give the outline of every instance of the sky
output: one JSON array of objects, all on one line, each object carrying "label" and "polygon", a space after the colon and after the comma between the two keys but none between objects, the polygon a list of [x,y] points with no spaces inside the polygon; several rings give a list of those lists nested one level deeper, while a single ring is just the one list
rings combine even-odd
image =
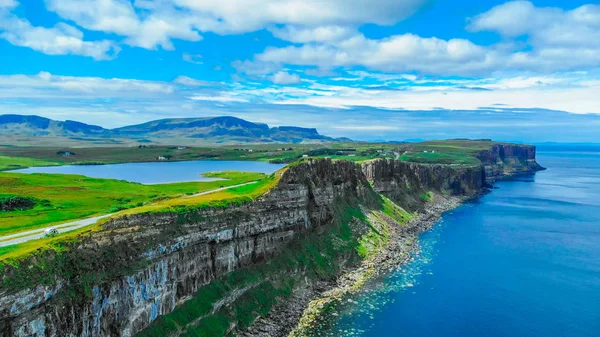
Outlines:
[{"label": "sky", "polygon": [[316,128],[323,134],[360,140],[390,140],[467,138],[489,138],[506,141],[600,142],[600,2],[594,0],[495,1],[491,0],[173,0],[0,0],[0,114],[33,114],[60,120],[76,120],[109,128],[145,122],[156,118],[234,116],[275,126],[290,125]]}]

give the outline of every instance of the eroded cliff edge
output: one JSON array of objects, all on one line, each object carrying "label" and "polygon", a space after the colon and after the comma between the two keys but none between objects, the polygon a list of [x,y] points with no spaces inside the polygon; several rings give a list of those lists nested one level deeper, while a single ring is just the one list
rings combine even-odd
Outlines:
[{"label": "eroded cliff edge", "polygon": [[481,192],[487,183],[503,175],[536,170],[535,149],[514,150],[503,147],[481,155],[482,166],[464,167],[413,164],[390,160],[377,160],[358,165],[347,161],[311,160],[287,168],[273,189],[255,200],[181,210],[177,212],[136,215],[115,219],[103,225],[102,229],[79,241],[65,245],[64,250],[43,252],[16,264],[3,266],[3,285],[0,294],[0,336],[131,336],[138,334],[148,336],[207,335],[216,336],[246,329],[257,317],[267,315],[273,306],[283,303],[299,289],[333,279],[343,271],[358,265],[370,251],[387,244],[385,232],[397,230],[401,233],[409,218],[425,211],[433,199],[453,196],[468,197]]}]

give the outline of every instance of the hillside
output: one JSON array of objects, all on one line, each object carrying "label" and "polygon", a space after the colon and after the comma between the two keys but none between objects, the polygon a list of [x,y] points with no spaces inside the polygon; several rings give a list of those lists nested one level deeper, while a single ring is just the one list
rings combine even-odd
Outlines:
[{"label": "hillside", "polygon": [[291,126],[270,127],[266,124],[256,123],[233,117],[184,118],[164,119],[113,129],[108,129],[75,121],[57,121],[38,116],[8,115],[0,115],[0,143],[7,145],[58,145],[67,146],[84,145],[143,144],[197,145],[203,144],[272,143],[311,143],[336,141],[332,138],[320,135],[316,129]]}]

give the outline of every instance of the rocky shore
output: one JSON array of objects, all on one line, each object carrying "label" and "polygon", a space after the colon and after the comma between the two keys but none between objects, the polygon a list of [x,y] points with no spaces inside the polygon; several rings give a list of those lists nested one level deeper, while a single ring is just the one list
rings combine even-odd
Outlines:
[{"label": "rocky shore", "polygon": [[388,245],[376,254],[366,259],[357,267],[343,272],[337,279],[330,282],[304,282],[291,298],[281,302],[274,308],[268,316],[260,318],[247,330],[239,333],[238,336],[249,337],[293,337],[318,336],[319,332],[327,329],[329,321],[334,313],[335,306],[348,296],[360,290],[363,285],[370,279],[376,276],[399,268],[410,260],[412,251],[417,248],[416,243],[419,235],[433,227],[443,213],[459,206],[468,198],[464,197],[435,195],[424,211],[417,215],[414,219],[403,225],[397,224],[388,227],[390,231],[390,237]]}]

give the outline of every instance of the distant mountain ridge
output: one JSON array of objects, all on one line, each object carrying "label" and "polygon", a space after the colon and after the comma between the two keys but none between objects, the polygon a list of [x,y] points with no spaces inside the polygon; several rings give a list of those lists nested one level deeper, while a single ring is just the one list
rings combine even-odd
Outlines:
[{"label": "distant mountain ridge", "polygon": [[140,124],[111,129],[70,120],[58,121],[39,116],[11,115],[0,115],[0,136],[9,137],[35,137],[34,142],[39,137],[64,138],[68,140],[86,141],[86,138],[97,143],[104,139],[109,140],[120,139],[144,143],[174,144],[217,143],[285,143],[332,142],[337,140],[320,134],[316,129],[291,126],[270,127],[262,123],[255,123],[238,118],[229,116],[198,118],[177,118],[156,120]]}]

